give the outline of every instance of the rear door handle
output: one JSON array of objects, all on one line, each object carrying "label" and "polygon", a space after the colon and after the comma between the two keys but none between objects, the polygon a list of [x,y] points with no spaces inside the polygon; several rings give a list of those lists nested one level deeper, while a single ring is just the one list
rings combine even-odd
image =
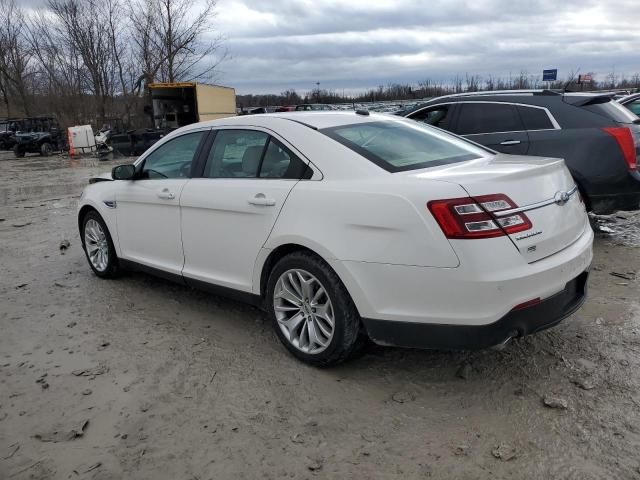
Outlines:
[{"label": "rear door handle", "polygon": [[268,198],[262,193],[257,193],[254,197],[249,199],[247,203],[258,206],[275,206],[276,203],[275,200]]},{"label": "rear door handle", "polygon": [[158,198],[169,200],[173,200],[175,198],[175,194],[172,192],[170,192],[168,188],[166,188],[161,191],[157,193]]},{"label": "rear door handle", "polygon": [[502,142],[501,141],[500,145],[507,146],[513,145],[517,145],[521,143],[521,141],[519,140],[506,140]]}]

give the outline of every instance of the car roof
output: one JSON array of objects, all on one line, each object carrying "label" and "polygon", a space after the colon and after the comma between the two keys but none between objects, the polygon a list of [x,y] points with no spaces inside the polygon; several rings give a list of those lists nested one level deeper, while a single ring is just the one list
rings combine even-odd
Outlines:
[{"label": "car roof", "polygon": [[208,126],[212,127],[219,126],[262,126],[267,127],[276,123],[280,120],[286,120],[307,126],[313,129],[320,129],[343,125],[372,122],[373,121],[399,121],[400,117],[386,114],[360,111],[358,113],[354,111],[330,111],[312,111],[282,112],[254,115],[247,115],[231,117],[193,124],[183,128],[187,130]]},{"label": "car roof", "polygon": [[595,98],[604,97],[611,99],[610,93],[590,92],[565,92],[557,90],[513,90],[511,91],[500,91],[474,92],[436,97],[407,110],[399,112],[400,115],[405,116],[429,106],[447,103],[474,102],[497,102],[512,103],[546,107],[563,103],[577,105],[584,104]]}]

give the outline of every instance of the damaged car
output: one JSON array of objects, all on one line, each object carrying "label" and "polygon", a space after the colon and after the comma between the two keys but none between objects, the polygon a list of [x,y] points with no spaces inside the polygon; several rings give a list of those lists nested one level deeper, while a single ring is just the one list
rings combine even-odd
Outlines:
[{"label": "damaged car", "polygon": [[592,253],[593,233],[579,189],[562,159],[501,154],[434,127],[399,117],[361,112],[298,112],[243,116],[194,124],[178,129],[156,143],[134,163],[115,167],[111,174],[94,179],[79,199],[78,228],[90,268],[100,278],[113,278],[126,269],[140,270],[251,303],[267,311],[276,335],[293,356],[315,366],[329,366],[353,356],[369,338],[380,345],[442,349],[469,349],[489,347],[554,326],[577,310],[584,302]]}]

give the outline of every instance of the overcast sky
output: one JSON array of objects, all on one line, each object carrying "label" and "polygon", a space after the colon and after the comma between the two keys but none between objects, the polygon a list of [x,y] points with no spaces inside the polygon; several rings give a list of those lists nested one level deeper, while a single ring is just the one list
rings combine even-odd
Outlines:
[{"label": "overcast sky", "polygon": [[[291,87],[303,92],[313,89],[318,81],[321,87],[349,93],[394,82],[415,84],[427,78],[449,82],[457,75],[473,74],[501,76],[516,75],[523,71],[540,76],[543,68],[558,68],[560,78],[564,79],[570,71],[595,72],[596,78],[603,79],[612,71],[629,76],[640,71],[640,0],[219,0],[214,25],[226,38],[226,46],[231,58],[222,64],[216,82],[236,88],[237,93],[278,93]],[[43,5],[45,0],[18,0],[19,4],[33,8]],[[200,0],[192,0],[196,9]]]},{"label": "overcast sky", "polygon": [[426,78],[450,81],[456,74],[475,73],[482,75],[504,76],[525,70],[531,74],[540,74],[543,68],[557,68],[562,79],[572,70],[593,71],[603,77],[614,68],[617,73],[629,75],[640,71],[640,0],[421,0],[219,0],[216,25],[227,38],[226,45],[232,58],[221,65],[220,83],[235,87],[239,93],[279,92],[288,88],[311,90],[318,81],[322,88],[351,91],[393,82],[416,83]]}]

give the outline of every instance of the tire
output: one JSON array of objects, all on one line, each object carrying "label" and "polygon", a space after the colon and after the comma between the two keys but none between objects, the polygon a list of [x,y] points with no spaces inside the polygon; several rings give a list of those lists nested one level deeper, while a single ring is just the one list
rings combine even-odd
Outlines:
[{"label": "tire", "polygon": [[[102,278],[114,278],[120,275],[120,268],[113,242],[107,227],[103,219],[96,211],[92,210],[87,213],[82,220],[82,226],[81,237],[83,249],[87,258],[89,265],[96,275]],[[93,247],[100,251],[95,256],[91,254],[96,251]]]},{"label": "tire", "polygon": [[24,158],[26,154],[26,149],[22,147],[19,145],[15,145],[13,149],[14,153],[14,155],[18,158]]},{"label": "tire", "polygon": [[48,142],[44,142],[41,146],[40,149],[40,155],[43,156],[49,156],[52,154],[53,150],[52,144]]},{"label": "tire", "polygon": [[[293,356],[308,364],[319,367],[327,367],[344,361],[358,353],[366,343],[366,336],[363,331],[359,314],[349,294],[337,275],[321,258],[310,252],[298,251],[290,254],[279,260],[270,272],[266,292],[266,307],[276,334],[280,340]],[[291,333],[284,324],[293,317],[297,317]],[[333,329],[330,336],[326,332],[330,330],[331,324],[325,319],[333,316]],[[296,290],[291,281],[296,282],[301,290]],[[309,302],[308,299],[318,295],[317,300]],[[299,291],[308,292],[304,302],[305,292],[300,296]],[[313,336],[318,342],[310,341]],[[295,296],[289,295],[292,290]]]}]

